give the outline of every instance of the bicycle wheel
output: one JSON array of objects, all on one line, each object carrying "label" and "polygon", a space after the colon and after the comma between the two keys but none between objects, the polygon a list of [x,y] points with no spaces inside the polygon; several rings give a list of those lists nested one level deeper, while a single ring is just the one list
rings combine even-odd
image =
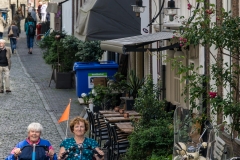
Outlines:
[{"label": "bicycle wheel", "polygon": [[35,43],[38,47],[41,41],[44,37],[44,34],[39,34],[35,36]]}]

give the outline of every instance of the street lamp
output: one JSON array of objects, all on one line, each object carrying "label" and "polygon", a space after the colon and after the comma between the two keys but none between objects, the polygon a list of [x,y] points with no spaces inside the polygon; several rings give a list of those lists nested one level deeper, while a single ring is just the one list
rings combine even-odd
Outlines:
[{"label": "street lamp", "polygon": [[164,14],[169,16],[169,20],[172,21],[173,21],[173,17],[177,14],[177,9],[178,9],[180,8],[176,8],[175,5],[175,1],[173,0],[169,1],[168,2],[168,7],[166,8],[164,8]]},{"label": "street lamp", "polygon": [[141,0],[136,0],[136,5],[130,5],[133,7],[133,11],[135,12],[137,17],[140,17],[140,13],[143,13],[145,9],[146,6],[142,6],[143,1]]}]

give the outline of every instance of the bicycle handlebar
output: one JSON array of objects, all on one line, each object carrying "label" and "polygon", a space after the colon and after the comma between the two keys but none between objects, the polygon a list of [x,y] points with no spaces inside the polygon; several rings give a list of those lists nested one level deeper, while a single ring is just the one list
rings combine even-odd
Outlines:
[{"label": "bicycle handlebar", "polygon": [[95,148],[93,148],[89,145],[87,148],[83,148],[83,146],[81,145],[77,145],[77,147],[73,146],[72,146],[67,150],[64,152],[60,158],[63,159],[71,152],[75,152],[78,148],[80,151],[80,152],[84,149],[92,150],[95,155],[96,153],[98,157],[101,158],[104,156],[102,155],[101,155],[97,152]]},{"label": "bicycle handlebar", "polygon": [[[45,145],[37,145],[34,147],[40,147],[44,148],[45,151],[49,151],[49,147]],[[24,148],[30,147],[33,147],[33,145],[27,145],[19,149],[22,151]]]}]

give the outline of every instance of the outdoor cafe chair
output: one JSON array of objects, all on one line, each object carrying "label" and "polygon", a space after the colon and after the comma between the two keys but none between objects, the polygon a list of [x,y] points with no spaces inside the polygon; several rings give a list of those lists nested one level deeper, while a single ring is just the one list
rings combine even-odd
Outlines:
[{"label": "outdoor cafe chair", "polygon": [[105,123],[102,123],[102,121],[100,117],[99,118],[98,114],[94,114],[90,109],[85,110],[87,111],[88,117],[90,122],[91,134],[91,138],[96,139],[94,140],[98,141],[98,142],[101,147],[101,142],[108,139],[108,134],[107,127]]}]

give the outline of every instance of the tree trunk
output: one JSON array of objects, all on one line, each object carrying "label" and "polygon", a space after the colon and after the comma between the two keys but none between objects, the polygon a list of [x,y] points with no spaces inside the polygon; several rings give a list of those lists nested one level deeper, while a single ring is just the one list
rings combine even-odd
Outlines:
[{"label": "tree trunk", "polygon": [[[210,56],[209,45],[206,45],[204,50],[205,54],[204,52],[205,60],[204,58],[205,63],[204,61],[205,65],[204,63],[205,67],[205,76],[208,77],[210,76]],[[208,103],[206,103],[206,114],[208,119],[210,120],[211,118],[210,112],[211,112],[210,104]],[[207,96],[210,91],[210,84],[209,81],[206,85],[207,89],[206,87],[206,94]],[[209,0],[205,0],[204,4],[205,8],[205,9],[209,9]],[[207,16],[209,15],[204,15]],[[211,26],[206,26],[209,27]]]}]

